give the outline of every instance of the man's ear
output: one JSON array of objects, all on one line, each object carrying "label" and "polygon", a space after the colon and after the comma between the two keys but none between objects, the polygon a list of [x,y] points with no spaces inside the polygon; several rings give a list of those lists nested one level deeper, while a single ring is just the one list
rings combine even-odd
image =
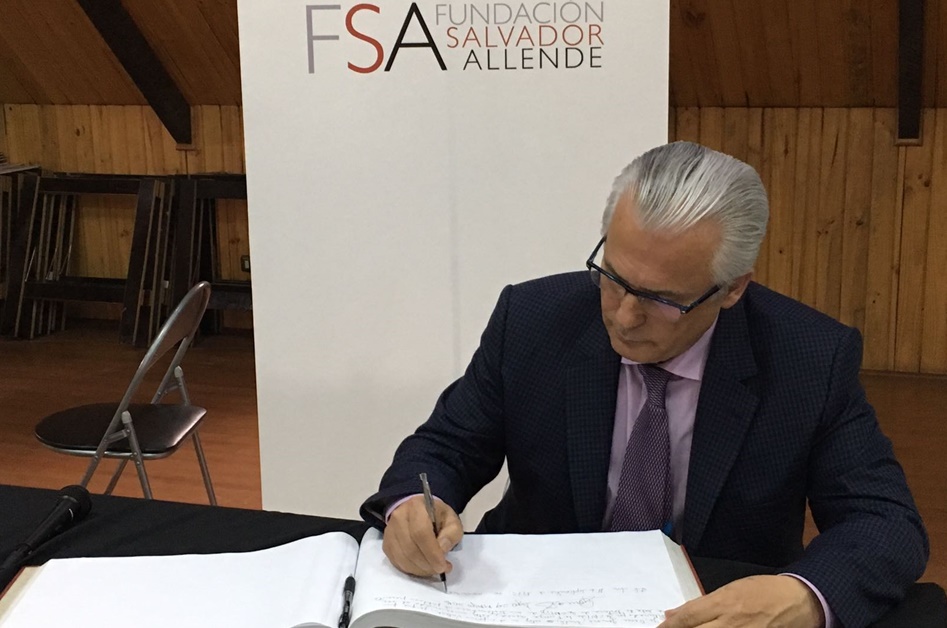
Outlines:
[{"label": "man's ear", "polygon": [[737,278],[731,283],[721,303],[721,307],[725,309],[729,308],[736,304],[742,296],[751,280],[753,275],[753,270]]}]

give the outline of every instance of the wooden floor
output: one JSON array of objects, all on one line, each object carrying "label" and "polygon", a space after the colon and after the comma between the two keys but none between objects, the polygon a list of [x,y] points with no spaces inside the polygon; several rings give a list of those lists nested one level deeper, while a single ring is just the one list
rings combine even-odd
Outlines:
[{"label": "wooden floor", "polygon": [[[69,406],[120,399],[145,352],[117,343],[117,326],[82,320],[80,327],[32,341],[0,340],[0,483],[57,489],[80,481],[89,459],[56,454],[38,443],[32,433],[33,426],[41,417]],[[189,350],[183,364],[192,402],[209,410],[200,432],[219,505],[261,509],[261,492],[253,344],[249,332],[207,337]],[[207,503],[196,455],[192,446],[183,447],[169,458],[147,462],[146,466],[155,499]],[[141,488],[132,466],[127,467],[114,494],[141,497]],[[107,460],[101,465],[89,488],[103,492],[117,461]],[[164,370],[158,367],[142,387],[141,401],[149,400]]]},{"label": "wooden floor", "polygon": [[[120,397],[144,352],[117,343],[117,330],[110,324],[83,322],[75,328],[53,336],[32,341],[0,341],[0,483],[57,489],[80,480],[87,460],[56,454],[39,445],[32,435],[33,424],[44,415],[69,406]],[[220,505],[260,509],[261,495],[253,345],[250,334],[236,334],[208,337],[190,351],[184,363],[193,401],[209,409],[201,434]],[[866,373],[861,377],[885,432],[891,437],[931,536],[932,556],[924,579],[947,587],[947,378]],[[166,460],[150,461],[147,466],[156,499],[207,503],[193,448],[185,448]],[[140,488],[133,470],[127,469],[115,493],[140,497]],[[91,484],[92,490],[103,490],[115,462],[107,461]]]}]

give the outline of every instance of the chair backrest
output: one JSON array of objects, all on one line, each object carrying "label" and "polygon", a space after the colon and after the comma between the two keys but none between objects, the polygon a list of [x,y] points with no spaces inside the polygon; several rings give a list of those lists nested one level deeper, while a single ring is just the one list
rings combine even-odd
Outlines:
[{"label": "chair backrest", "polygon": [[196,332],[208,304],[211,291],[210,282],[202,281],[191,288],[172,312],[149,347],[124,395],[120,405],[119,413],[131,403],[133,397],[148,371],[172,348],[178,346],[177,351],[172,359],[152,402],[157,401],[172,378],[175,370],[180,364]]}]

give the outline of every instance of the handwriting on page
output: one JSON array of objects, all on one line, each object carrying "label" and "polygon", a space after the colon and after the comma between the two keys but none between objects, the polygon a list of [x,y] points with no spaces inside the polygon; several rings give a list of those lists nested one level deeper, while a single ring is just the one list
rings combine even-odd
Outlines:
[{"label": "handwriting on page", "polygon": [[632,608],[629,598],[648,593],[645,588],[612,587],[607,588],[555,590],[493,594],[454,594],[442,600],[434,601],[406,596],[378,596],[377,603],[389,608],[428,613],[449,619],[499,625],[560,626],[572,625],[593,626],[655,626],[665,619],[662,609]]}]

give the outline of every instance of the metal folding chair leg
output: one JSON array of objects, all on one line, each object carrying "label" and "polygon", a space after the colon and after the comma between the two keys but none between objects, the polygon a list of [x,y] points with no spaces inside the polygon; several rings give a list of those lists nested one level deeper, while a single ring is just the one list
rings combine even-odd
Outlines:
[{"label": "metal folding chair leg", "polygon": [[129,443],[145,498],[152,499],[152,493],[145,469],[140,447],[136,432],[129,411],[122,412],[122,421],[128,436]]},{"label": "metal folding chair leg", "polygon": [[104,494],[109,495],[111,494],[118,482],[122,473],[127,465],[128,459],[123,457],[120,462],[112,476]]},{"label": "metal folding chair leg", "polygon": [[199,434],[195,431],[192,436],[204,483],[208,496],[210,505],[216,506],[217,502],[206,461],[199,436]]},{"label": "metal folding chair leg", "polygon": [[87,487],[99,463],[105,456],[105,452],[109,444],[120,438],[124,438],[124,432],[115,432],[114,430],[117,426],[117,422],[114,416],[105,435],[95,451],[83,477],[80,482],[80,486]]}]

